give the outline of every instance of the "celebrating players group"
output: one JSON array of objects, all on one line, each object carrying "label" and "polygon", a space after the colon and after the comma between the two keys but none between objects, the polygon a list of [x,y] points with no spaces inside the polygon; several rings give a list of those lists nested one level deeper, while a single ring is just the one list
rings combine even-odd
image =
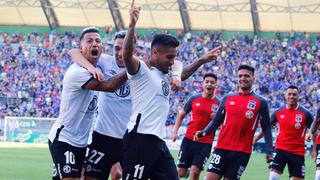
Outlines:
[{"label": "celebrating players group", "polygon": [[[238,74],[237,78],[239,91],[225,96],[220,100],[215,94],[218,78],[213,72],[207,73],[203,76],[202,92],[191,96],[187,101],[178,116],[174,128],[172,140],[177,141],[179,128],[185,116],[190,112],[191,118],[179,152],[177,166],[164,140],[164,127],[170,107],[169,103],[170,91],[178,91],[181,82],[189,78],[201,65],[211,62],[216,62],[220,47],[214,48],[192,63],[184,67],[180,61],[175,60],[179,43],[175,37],[165,34],[155,35],[152,40],[150,57],[144,61],[134,56],[135,34],[136,24],[139,18],[140,7],[136,5],[133,0],[129,14],[130,18],[128,32],[118,32],[114,38],[113,55],[102,54],[102,44],[98,29],[93,27],[85,28],[80,35],[80,48],[71,50],[69,54],[74,62],[64,75],[59,118],[53,126],[49,134],[49,147],[54,164],[53,179],[74,180],[107,180],[110,174],[112,179],[135,180],[176,180],[189,175],[190,179],[197,180],[207,161],[213,148],[206,175],[206,180],[217,180],[223,178],[227,180],[240,179],[249,161],[253,145],[264,135],[265,143],[266,161],[269,165],[270,171],[269,180],[278,180],[287,164],[291,180],[305,179],[305,140],[309,138],[313,140],[313,156],[320,151],[320,137],[316,138],[320,119],[320,110],[318,109],[315,122],[312,114],[305,108],[298,103],[300,90],[297,86],[291,85],[285,90],[286,105],[273,112],[270,119],[268,104],[266,100],[254,92],[255,70],[252,66],[243,64],[238,67]],[[320,180],[320,154],[316,161],[317,167],[315,179]],[[271,129],[278,129],[275,147],[273,149]],[[254,137],[257,127],[261,127],[261,131],[258,136]],[[214,136],[218,137],[216,146],[212,147]]]}]

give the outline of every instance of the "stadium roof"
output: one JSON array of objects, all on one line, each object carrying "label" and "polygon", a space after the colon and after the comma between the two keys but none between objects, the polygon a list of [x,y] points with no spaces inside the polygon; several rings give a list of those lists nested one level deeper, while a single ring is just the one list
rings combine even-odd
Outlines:
[{"label": "stadium roof", "polygon": [[[184,28],[185,30],[194,29],[206,30],[255,31],[297,31],[320,32],[320,23],[316,23],[320,20],[320,0],[214,0],[136,0],[136,4],[140,5],[142,9],[137,27],[142,28],[179,29]],[[112,25],[119,30],[127,27],[129,19],[128,11],[132,0],[0,0],[0,25],[26,25],[49,26],[52,28],[59,26],[94,26],[103,27],[107,25]]]}]

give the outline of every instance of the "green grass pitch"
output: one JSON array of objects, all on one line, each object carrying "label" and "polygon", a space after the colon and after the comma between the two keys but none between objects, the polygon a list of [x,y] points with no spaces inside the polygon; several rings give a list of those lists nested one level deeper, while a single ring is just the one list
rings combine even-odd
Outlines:
[{"label": "green grass pitch", "polygon": [[[0,180],[47,180],[51,179],[52,160],[49,152],[48,148],[44,147],[1,147],[0,143]],[[267,169],[267,165],[264,161],[264,155],[260,154],[254,153],[251,157],[248,165],[241,179],[246,180],[268,179],[269,170]],[[306,180],[314,179],[315,167],[314,162],[309,155],[306,159]],[[288,178],[287,168],[284,173],[281,177],[282,180],[286,180],[290,178]],[[172,151],[172,154],[176,160],[178,151]],[[203,171],[201,175],[201,180],[202,180],[205,173]]]}]

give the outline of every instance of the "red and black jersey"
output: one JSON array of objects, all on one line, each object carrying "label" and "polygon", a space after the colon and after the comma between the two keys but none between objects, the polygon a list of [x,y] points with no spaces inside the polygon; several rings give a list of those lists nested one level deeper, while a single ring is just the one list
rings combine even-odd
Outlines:
[{"label": "red and black jersey", "polygon": [[[198,95],[191,96],[186,103],[184,107],[184,111],[187,113],[191,112],[191,116],[185,136],[187,138],[193,140],[193,138],[196,132],[201,130],[205,128],[207,126],[211,119],[211,114],[217,112],[220,102],[221,101],[217,98],[206,98],[202,97],[202,94],[196,94]],[[211,132],[209,135],[199,139],[198,142],[212,144],[214,136],[214,132]]]},{"label": "red and black jersey", "polygon": [[302,106],[298,105],[296,109],[289,109],[285,107],[280,108],[273,113],[271,117],[271,123],[273,124],[278,123],[279,129],[278,135],[276,141],[276,149],[280,149],[291,153],[304,156],[305,154],[305,136],[308,127],[309,129],[313,121],[313,117],[311,113]]},{"label": "red and black jersey", "polygon": [[252,143],[255,131],[257,127],[260,119],[260,124],[265,136],[266,144],[266,151],[268,155],[272,155],[272,141],[270,120],[268,106],[266,100],[260,96],[252,92],[249,94],[244,94],[238,93],[225,96],[222,101],[216,115],[204,131],[204,132],[208,133],[213,130],[217,128],[222,124],[216,148],[240,152],[248,153],[252,153]]},{"label": "red and black jersey", "polygon": [[[320,108],[318,108],[316,115],[316,122],[319,123],[320,123]],[[320,134],[317,135],[316,144],[320,144]]]}]

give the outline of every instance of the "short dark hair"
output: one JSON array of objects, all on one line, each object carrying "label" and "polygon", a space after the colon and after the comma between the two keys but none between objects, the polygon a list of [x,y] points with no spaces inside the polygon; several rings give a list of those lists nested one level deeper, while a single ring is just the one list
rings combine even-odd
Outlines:
[{"label": "short dark hair", "polygon": [[90,33],[98,33],[99,35],[99,29],[95,27],[86,27],[88,28],[84,28],[81,33],[80,36],[80,42],[81,42],[85,34]]},{"label": "short dark hair", "polygon": [[217,80],[217,76],[213,73],[206,73],[203,77],[204,80],[206,77],[211,77],[215,79],[216,82]]},{"label": "short dark hair", "polygon": [[296,89],[298,92],[299,94],[300,91],[298,87],[294,85],[290,85],[287,87],[287,91],[289,89]]},{"label": "short dark hair", "polygon": [[253,76],[255,72],[255,68],[249,65],[243,64],[238,67],[238,71],[244,69],[252,72]]},{"label": "short dark hair", "polygon": [[156,35],[155,35],[152,41],[151,46],[151,50],[154,46],[155,47],[160,45],[161,46],[178,47],[179,45],[179,41],[174,37],[170,35],[166,34],[158,34]]},{"label": "short dark hair", "polygon": [[114,40],[119,39],[124,39],[127,33],[127,31],[120,31],[116,33],[114,37]]}]

